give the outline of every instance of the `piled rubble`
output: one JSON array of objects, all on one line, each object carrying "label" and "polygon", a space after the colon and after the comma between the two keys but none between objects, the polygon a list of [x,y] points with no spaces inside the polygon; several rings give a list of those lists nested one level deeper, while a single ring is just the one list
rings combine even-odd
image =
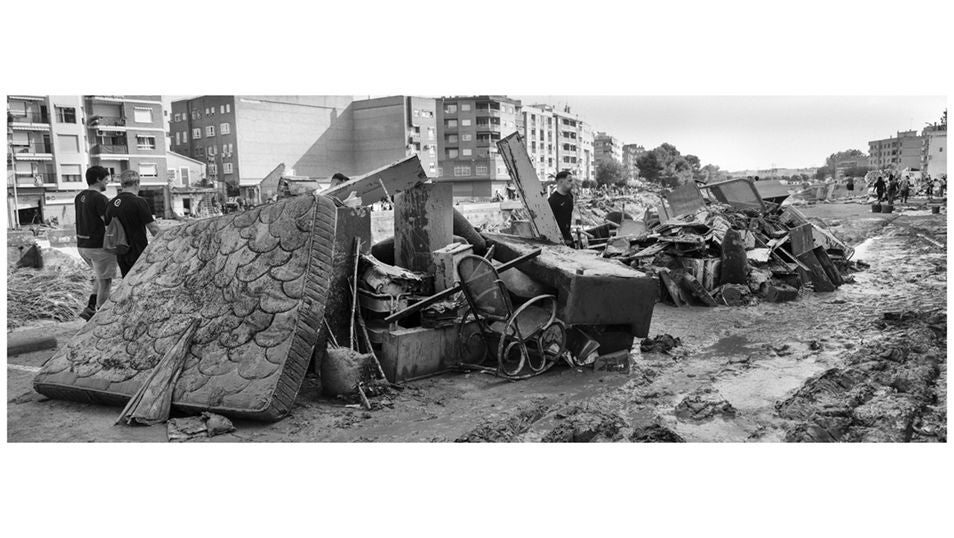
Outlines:
[{"label": "piled rubble", "polygon": [[658,210],[648,209],[643,219],[648,229],[636,235],[591,240],[591,248],[602,251],[602,255],[659,277],[661,298],[672,305],[737,306],[761,301],[780,302],[796,299],[803,290],[832,291],[842,284],[851,281],[850,273],[863,268],[864,264],[849,261],[853,251],[842,241],[792,207],[782,208],[778,206],[768,210],[734,208],[728,204],[710,202],[705,206],[674,218],[660,219]]}]

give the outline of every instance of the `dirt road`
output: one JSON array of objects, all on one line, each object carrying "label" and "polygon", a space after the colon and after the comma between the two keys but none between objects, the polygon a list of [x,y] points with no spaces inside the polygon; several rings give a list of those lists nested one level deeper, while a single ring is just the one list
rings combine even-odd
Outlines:
[{"label": "dirt road", "polygon": [[[856,257],[870,263],[870,270],[853,274],[855,281],[832,293],[806,294],[796,302],[742,307],[656,307],[650,335],[667,333],[683,341],[668,354],[634,352],[632,374],[598,374],[588,370],[562,369],[522,382],[506,382],[484,374],[451,374],[411,383],[370,412],[318,397],[315,378],[307,378],[292,415],[275,424],[236,423],[237,431],[209,441],[693,441],[945,441],[946,433],[946,246],[946,215],[923,210],[874,215],[864,204],[834,203],[802,207],[807,214],[832,224],[832,229],[859,247]],[[138,428],[112,426],[121,409],[48,400],[33,392],[29,384],[35,370],[52,354],[48,351],[8,358],[8,441],[166,441],[164,427]],[[78,324],[54,327],[65,339]]]}]

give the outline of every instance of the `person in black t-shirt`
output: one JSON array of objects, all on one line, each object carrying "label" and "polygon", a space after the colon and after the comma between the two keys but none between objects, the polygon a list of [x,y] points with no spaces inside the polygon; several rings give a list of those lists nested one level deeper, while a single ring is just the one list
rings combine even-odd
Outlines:
[{"label": "person in black t-shirt", "polygon": [[79,193],[74,200],[76,223],[77,249],[82,259],[93,269],[95,284],[87,306],[79,316],[88,321],[110,296],[111,280],[117,276],[117,261],[115,256],[103,250],[103,241],[105,230],[104,220],[108,199],[102,192],[106,189],[110,176],[108,171],[100,166],[93,166],[86,171],[87,189]]},{"label": "person in black t-shirt", "polygon": [[140,177],[138,173],[132,170],[122,171],[121,178],[122,192],[110,201],[106,210],[105,221],[107,226],[113,218],[118,218],[124,229],[129,247],[129,251],[125,254],[117,256],[117,261],[123,277],[127,275],[145,249],[148,243],[146,229],[155,237],[160,233],[160,228],[155,221],[148,203],[145,199],[138,196],[140,185]]},{"label": "person in black t-shirt", "polygon": [[571,172],[565,170],[560,172],[556,176],[556,190],[552,193],[548,199],[549,204],[553,212],[558,225],[563,236],[563,240],[568,244],[572,244],[571,225],[574,202],[572,191],[574,179]]}]

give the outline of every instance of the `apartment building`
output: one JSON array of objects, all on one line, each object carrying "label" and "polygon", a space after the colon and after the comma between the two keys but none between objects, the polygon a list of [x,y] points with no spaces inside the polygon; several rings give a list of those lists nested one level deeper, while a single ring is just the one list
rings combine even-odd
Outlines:
[{"label": "apartment building", "polygon": [[496,191],[504,192],[509,176],[505,166],[497,151],[496,142],[521,128],[522,118],[520,101],[503,96],[478,95],[480,96],[467,96],[443,97],[437,100],[438,158],[438,172],[439,180],[453,183],[454,198],[458,200],[485,200],[491,198]]},{"label": "apartment building", "polygon": [[947,153],[946,140],[947,127],[946,123],[930,125],[922,130],[922,136],[921,171],[933,177],[946,176],[947,172],[946,163],[946,157]]},{"label": "apartment building", "polygon": [[172,102],[169,131],[174,152],[205,162],[207,175],[226,196],[244,196],[255,200],[257,186],[280,162],[300,174],[328,177],[336,172],[353,173],[352,123],[345,112],[353,100],[350,96],[242,96],[208,95]]},{"label": "apartment building", "polygon": [[594,137],[594,152],[595,160],[597,165],[604,162],[614,161],[618,163],[623,163],[623,146],[619,139],[604,132],[597,132]]},{"label": "apartment building", "polygon": [[171,216],[167,169],[164,118],[161,95],[90,95],[83,97],[86,119],[86,132],[89,143],[90,165],[99,165],[110,170],[116,184],[122,171],[133,170],[138,172],[141,179],[139,195],[149,202],[155,215],[162,217]]},{"label": "apartment building", "polygon": [[891,170],[900,172],[905,169],[920,169],[922,158],[922,137],[917,135],[915,130],[899,131],[895,137],[888,138],[869,142],[869,158],[868,163],[872,168],[880,170]]},{"label": "apartment building", "polygon": [[627,144],[622,146],[622,162],[627,172],[628,179],[636,179],[638,176],[638,168],[637,161],[646,151],[643,146],[636,144]]},{"label": "apartment building", "polygon": [[[554,166],[548,169],[554,173],[564,170],[570,170],[579,180],[595,180],[594,134],[591,127],[567,107],[562,110],[547,104],[533,104],[528,107],[532,110],[541,110],[547,112],[546,119],[552,118],[552,129],[548,122],[547,145],[548,151],[552,139]],[[549,164],[550,153],[548,152],[546,157]]]},{"label": "apartment building", "polygon": [[390,96],[379,98],[354,101],[350,109],[353,126],[353,163],[346,173],[350,175],[366,173],[398,160],[417,154],[428,177],[438,178],[438,133],[436,107],[437,99],[409,96]]},{"label": "apartment building", "polygon": [[538,178],[542,181],[553,178],[559,170],[556,155],[556,132],[555,128],[556,122],[553,112],[553,107],[548,105],[526,105],[521,108],[522,126],[521,133],[527,145],[527,150],[536,169]]}]

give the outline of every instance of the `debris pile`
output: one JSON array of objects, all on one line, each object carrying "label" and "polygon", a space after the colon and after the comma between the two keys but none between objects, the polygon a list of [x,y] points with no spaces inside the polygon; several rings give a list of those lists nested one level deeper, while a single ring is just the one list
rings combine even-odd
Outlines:
[{"label": "debris pile", "polygon": [[74,320],[86,305],[89,292],[92,288],[89,271],[84,270],[79,264],[65,263],[58,265],[49,263],[42,269],[8,267],[7,278],[7,331],[42,320],[51,320],[59,322]]},{"label": "debris pile", "polygon": [[668,216],[669,210],[663,205],[647,211],[643,219],[649,228],[638,234],[591,239],[589,248],[599,251],[603,257],[619,261],[659,278],[661,299],[671,305],[738,306],[764,301],[782,302],[796,299],[802,291],[828,292],[851,280],[850,273],[865,268],[864,264],[849,261],[854,251],[824,227],[809,220],[793,206],[786,208],[755,198],[756,204],[742,205],[703,200],[700,194],[692,203],[683,203],[670,197],[670,205],[689,209],[676,216]]}]

